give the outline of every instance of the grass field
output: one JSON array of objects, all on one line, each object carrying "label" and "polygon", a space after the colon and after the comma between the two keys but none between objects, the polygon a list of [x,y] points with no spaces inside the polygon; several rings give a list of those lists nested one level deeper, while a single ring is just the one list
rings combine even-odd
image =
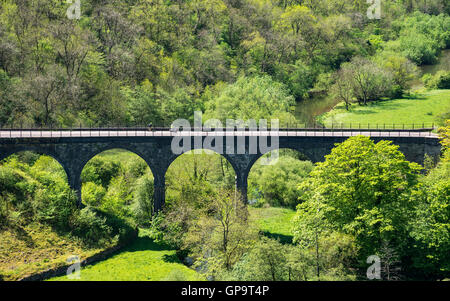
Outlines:
[{"label": "grass field", "polygon": [[370,103],[366,106],[352,105],[349,111],[346,111],[343,103],[339,104],[331,111],[320,116],[319,120],[328,126],[332,123],[336,124],[343,123],[347,124],[352,123],[355,127],[360,123],[362,127],[367,127],[368,123],[373,125],[377,124],[381,125],[386,124],[386,127],[392,127],[393,122],[398,125],[405,124],[411,125],[413,123],[418,127],[425,123],[431,126],[431,123],[437,123],[442,122],[444,113],[450,112],[450,90],[433,90],[421,94],[414,98],[389,100]]},{"label": "grass field", "polygon": [[290,209],[273,207],[267,208],[259,208],[249,207],[250,216],[252,220],[256,222],[260,230],[267,236],[271,238],[278,239],[283,243],[292,243],[293,236],[291,226],[291,221],[295,214],[295,211]]},{"label": "grass field", "polygon": [[[162,280],[204,280],[200,274],[182,264],[176,255],[174,250],[155,243],[145,235],[145,231],[141,231],[138,239],[129,246],[107,259],[97,263],[82,268],[80,281],[112,281],[123,280],[136,281],[151,280],[155,281]],[[284,243],[292,243],[291,220],[295,213],[294,210],[282,208],[257,208],[249,207],[251,219],[256,222],[260,229],[267,236],[277,239]],[[64,281],[69,280],[66,275],[50,279],[50,281]]]},{"label": "grass field", "polygon": [[[79,281],[158,281],[162,280],[173,281],[191,281],[204,280],[198,273],[182,264],[176,255],[174,250],[154,242],[145,234],[145,231],[140,231],[139,238],[129,246],[119,251],[114,255],[107,259],[91,265],[82,268]],[[50,279],[50,281],[74,281],[65,276],[61,276]]]}]

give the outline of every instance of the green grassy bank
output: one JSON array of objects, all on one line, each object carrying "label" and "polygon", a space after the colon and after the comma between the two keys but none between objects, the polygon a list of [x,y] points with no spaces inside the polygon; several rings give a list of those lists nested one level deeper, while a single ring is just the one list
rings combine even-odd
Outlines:
[{"label": "green grassy bank", "polygon": [[347,112],[343,103],[338,104],[334,109],[320,116],[319,120],[327,126],[333,123],[336,124],[342,123],[347,124],[351,123],[355,126],[359,124],[363,127],[367,127],[368,123],[374,125],[376,124],[390,126],[394,123],[398,125],[403,124],[411,125],[413,123],[419,127],[424,123],[429,125],[432,123],[439,124],[443,123],[445,116],[448,116],[450,109],[450,90],[436,90],[428,91],[411,98],[407,98],[373,102],[365,106],[360,106],[354,103]]},{"label": "green grassy bank", "polygon": [[[131,244],[105,260],[99,262],[82,268],[79,281],[158,281],[162,280],[175,281],[190,281],[203,280],[203,278],[195,271],[182,264],[176,255],[174,250],[154,242],[147,236],[145,231],[141,230],[138,238]],[[70,280],[65,274],[63,276],[52,278],[51,281],[63,281]]]},{"label": "green grassy bank", "polygon": [[291,221],[295,214],[294,210],[286,208],[271,207],[267,208],[259,208],[249,207],[250,216],[256,223],[261,232],[266,236],[271,238],[278,239],[283,243],[292,243],[293,235],[291,227],[292,225]]}]

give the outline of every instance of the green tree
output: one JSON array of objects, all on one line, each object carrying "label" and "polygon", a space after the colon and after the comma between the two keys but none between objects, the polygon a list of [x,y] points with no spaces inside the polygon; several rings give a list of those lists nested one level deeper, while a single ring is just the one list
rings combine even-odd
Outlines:
[{"label": "green tree", "polygon": [[448,140],[449,126],[441,128],[442,143],[444,147],[443,156],[435,169],[432,170],[421,182],[417,189],[412,196],[412,201],[417,203],[414,218],[411,220],[412,226],[411,236],[417,241],[413,253],[415,272],[425,279],[447,278],[450,272],[450,260],[449,256],[450,252],[450,185],[448,179],[450,176],[450,156]]},{"label": "green tree", "polygon": [[147,225],[151,222],[153,211],[153,205],[154,183],[153,178],[150,174],[146,174],[139,179],[136,184],[132,206],[132,211],[135,217],[136,221],[139,225]]},{"label": "green tree", "polygon": [[408,224],[413,216],[413,204],[408,200],[412,190],[418,182],[418,173],[422,169],[418,164],[408,162],[398,148],[389,141],[381,141],[375,144],[369,137],[357,136],[348,139],[344,142],[337,145],[326,158],[325,162],[318,163],[310,175],[309,179],[302,184],[301,188],[304,194],[301,199],[308,200],[321,196],[318,200],[328,210],[323,210],[324,217],[329,224],[343,232],[354,236],[361,249],[362,259],[376,252],[382,240],[392,244],[402,254],[402,250],[406,247],[409,228]]},{"label": "green tree", "polygon": [[323,237],[331,233],[332,229],[332,226],[327,219],[327,211],[331,210],[321,199],[320,195],[316,194],[308,201],[298,205],[296,215],[293,220],[293,224],[294,242],[300,245],[300,247],[305,249],[312,248],[314,249],[314,255],[315,275],[319,281],[320,279],[321,265],[321,249],[320,242]]},{"label": "green tree", "polygon": [[[373,62],[367,59],[360,57],[355,57],[348,63],[344,63],[341,68],[342,72],[339,73],[340,77],[336,80],[345,82],[336,87],[338,91],[350,87],[353,95],[360,104],[366,105],[368,101],[378,100],[382,97],[389,96],[391,95],[393,80],[392,74],[379,67]],[[347,97],[346,93],[344,96]]]},{"label": "green tree", "polygon": [[18,89],[17,87],[20,83],[20,79],[14,78],[10,78],[4,70],[0,69],[0,126],[4,126],[11,123],[16,122],[20,122],[21,119],[20,114],[26,113],[25,104],[21,100],[20,94],[18,94]]},{"label": "green tree", "polygon": [[278,241],[262,236],[240,262],[237,263],[234,268],[232,274],[235,279],[249,281],[283,281],[288,280],[289,272],[287,262],[287,247],[283,245]]},{"label": "green tree", "polygon": [[196,265],[204,272],[211,276],[216,276],[224,271],[230,271],[233,267],[251,247],[256,238],[256,231],[249,224],[247,216],[248,214],[246,206],[242,204],[240,196],[235,197],[233,192],[225,191],[217,195],[212,201],[206,212],[195,220],[189,230],[184,241],[185,245],[191,252],[196,261]]},{"label": "green tree", "polygon": [[295,208],[298,203],[298,199],[300,195],[297,186],[300,183],[305,179],[313,168],[313,164],[308,161],[301,161],[295,158],[288,156],[280,156],[278,160],[274,165],[266,166],[259,165],[256,161],[254,168],[250,174],[248,182],[249,182],[249,198],[257,198],[262,197],[262,200],[273,206],[283,206]]},{"label": "green tree", "polygon": [[[407,58],[397,54],[388,52],[382,52],[380,56],[377,59],[379,65],[384,69],[390,72],[393,77],[393,81],[396,86],[400,88],[400,92],[407,91],[411,88],[411,81],[418,76],[418,70],[415,64],[408,60]],[[395,95],[400,97],[402,95]]]},{"label": "green tree", "polygon": [[284,85],[274,81],[268,76],[256,76],[254,77],[241,77],[235,83],[228,86],[223,89],[219,96],[213,99],[208,103],[205,118],[215,118],[221,120],[224,125],[227,118],[238,120],[239,119],[243,120],[254,119],[258,122],[261,119],[278,118],[289,121],[295,119],[290,112],[290,107],[294,104],[294,100]]}]

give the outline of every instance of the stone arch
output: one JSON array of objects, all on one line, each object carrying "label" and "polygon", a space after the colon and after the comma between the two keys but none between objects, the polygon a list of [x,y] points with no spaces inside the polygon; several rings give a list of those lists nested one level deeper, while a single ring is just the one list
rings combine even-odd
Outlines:
[{"label": "stone arch", "polygon": [[[80,191],[79,196],[79,205],[82,206],[81,188],[82,186],[81,176],[82,172],[85,168],[88,163],[97,156],[105,152],[113,150],[120,150],[129,152],[137,156],[142,159],[150,170],[152,174],[154,179],[154,184],[156,188],[157,177],[155,174],[155,168],[149,159],[149,157],[144,153],[135,148],[131,147],[127,145],[111,144],[105,144],[107,145],[102,145],[96,148],[90,152],[82,156],[79,166],[76,173],[79,183],[79,187]],[[153,197],[154,209],[157,210],[156,205],[157,201],[155,199],[155,194]]]},{"label": "stone arch", "polygon": [[[206,150],[210,151],[215,155],[217,155],[225,159],[231,166],[235,174],[236,179],[235,182],[236,187],[239,191],[239,184],[238,186],[239,180],[238,181],[239,175],[238,176],[239,168],[239,167],[235,160],[234,161],[233,157],[227,154],[221,154],[213,150],[206,148],[193,148],[180,154],[171,154],[167,161],[167,165],[165,169],[164,170],[164,180],[168,170],[176,160],[184,155],[185,155],[196,150]],[[165,185],[165,180],[164,183]]]},{"label": "stone arch", "polygon": [[80,163],[80,175],[81,177],[81,172],[89,161],[98,155],[99,155],[104,152],[115,149],[128,151],[138,156],[145,161],[147,165],[150,169],[153,175],[155,175],[156,171],[153,162],[151,162],[146,154],[141,152],[137,149],[126,145],[118,144],[107,144],[109,145],[102,146],[84,155]]},{"label": "stone arch", "polygon": [[180,157],[190,152],[197,150],[207,150],[213,152],[213,153],[221,156],[227,160],[233,168],[233,169],[236,174],[239,170],[239,168],[237,164],[233,158],[230,155],[226,154],[221,154],[213,150],[212,150],[205,148],[192,148],[191,150],[184,152],[180,154],[172,154],[169,158],[167,162],[164,172],[165,175],[167,171],[173,162]]}]

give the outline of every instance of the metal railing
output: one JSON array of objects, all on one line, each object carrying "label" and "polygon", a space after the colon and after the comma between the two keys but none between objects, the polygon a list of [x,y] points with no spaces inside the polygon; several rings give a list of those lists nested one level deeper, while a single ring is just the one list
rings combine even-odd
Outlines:
[{"label": "metal railing", "polygon": [[273,129],[269,128],[260,130],[247,128],[207,128],[203,127],[197,128],[192,128],[187,132],[180,128],[179,129],[161,126],[148,127],[144,126],[126,127],[88,127],[66,128],[38,127],[40,128],[0,128],[0,138],[40,138],[85,137],[118,137],[141,136],[173,136],[183,134],[194,135],[199,132],[203,132],[207,135],[218,135],[222,132],[250,132],[245,135],[258,135],[262,132],[270,132],[271,136],[275,131],[280,136],[351,136],[355,135],[382,136],[417,137],[434,135],[432,132],[437,128],[434,123],[408,124],[390,124],[386,123],[382,124],[342,123],[318,124],[309,125],[304,123],[285,123],[284,127]]},{"label": "metal railing", "polygon": [[[344,123],[340,122],[332,123],[311,123],[289,122],[279,122],[279,130],[308,129],[306,130],[326,129],[330,130],[337,129],[339,130],[344,129],[359,129],[387,130],[391,129],[396,130],[423,130],[436,129],[437,125],[434,123],[386,123]],[[63,131],[80,130],[84,131],[91,130],[109,130],[107,129],[116,130],[147,130],[149,127],[145,125],[132,125],[134,126],[127,125],[111,126],[107,127],[101,126],[80,126],[78,127],[55,127],[51,126],[45,127],[25,127],[21,126],[17,127],[11,126],[0,126],[0,130],[40,130]],[[172,128],[172,125],[159,124],[151,126],[154,130],[168,130]],[[268,123],[268,127],[270,128],[270,123]]]}]

